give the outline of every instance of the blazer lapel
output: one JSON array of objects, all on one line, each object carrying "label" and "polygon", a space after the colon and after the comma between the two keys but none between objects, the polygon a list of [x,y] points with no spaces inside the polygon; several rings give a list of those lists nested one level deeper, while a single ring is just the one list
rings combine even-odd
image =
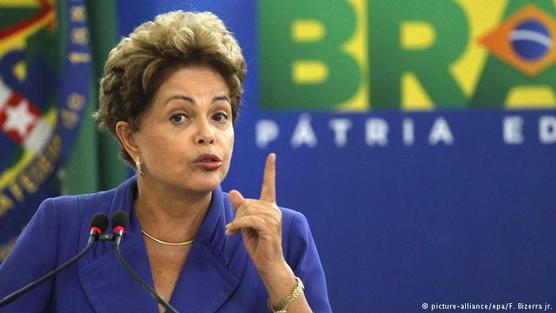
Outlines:
[{"label": "blazer lapel", "polygon": [[[157,303],[125,270],[119,263],[114,253],[112,242],[97,242],[95,246],[84,259],[78,262],[78,277],[91,306],[97,313],[118,312],[158,312]],[[117,187],[110,203],[106,203],[108,209],[106,213],[110,216],[119,208],[129,213],[131,222],[127,232],[120,245],[120,249],[124,258],[134,271],[140,275],[148,284],[153,285],[148,258],[140,230],[140,226],[132,209],[136,186],[136,181],[134,177]],[[80,241],[86,242],[87,237],[83,236]]]},{"label": "blazer lapel", "polygon": [[242,253],[241,237],[235,236],[229,239],[224,232],[226,223],[233,219],[232,209],[227,207],[228,203],[219,187],[214,190],[210,207],[198,233],[196,241],[193,245],[176,285],[170,302],[182,313],[209,313],[217,312],[222,306],[233,294],[240,284],[240,278],[245,266],[247,259],[246,253]]},{"label": "blazer lapel", "polygon": [[[78,265],[78,275],[85,293],[93,309],[98,313],[113,312],[157,312],[158,308],[156,302],[125,270],[119,263],[112,248],[107,248],[106,253],[91,262]],[[121,251],[124,258],[128,263],[149,285],[153,285],[148,262],[148,258],[142,240],[127,240],[125,239],[121,243]],[[113,243],[101,243],[110,245]]]},{"label": "blazer lapel", "polygon": [[182,313],[193,313],[216,312],[230,297],[237,288],[239,284],[239,279],[234,275],[202,244],[195,244],[192,248],[175,288],[171,300],[172,305]]},{"label": "blazer lapel", "polygon": [[[238,287],[247,259],[246,253],[242,252],[241,237],[229,238],[224,234],[225,224],[233,219],[233,212],[219,186],[213,193],[211,204],[203,223],[176,284],[170,303],[181,313],[193,313],[216,312],[233,294]],[[158,312],[157,303],[119,264],[113,250],[111,242],[99,242],[86,258],[78,262],[78,276],[83,289],[93,309],[98,313],[123,312]],[[118,188],[110,206],[109,215],[120,208],[129,212],[131,220],[130,226],[121,246],[122,255],[128,263],[149,285],[153,287],[153,281],[144,241],[140,231],[140,226],[132,209],[133,198],[136,186],[133,178]]]}]

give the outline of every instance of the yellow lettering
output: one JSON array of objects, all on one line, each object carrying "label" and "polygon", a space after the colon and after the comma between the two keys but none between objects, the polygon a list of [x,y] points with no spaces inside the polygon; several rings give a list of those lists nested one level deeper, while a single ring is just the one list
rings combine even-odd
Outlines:
[{"label": "yellow lettering", "polygon": [[35,182],[35,185],[40,185],[45,179],[48,173],[44,171],[41,167],[43,165],[41,165],[37,162],[30,168],[24,173],[29,176],[29,179],[33,182]]},{"label": "yellow lettering", "polygon": [[0,193],[0,218],[7,212],[15,207],[14,200],[21,203],[25,197],[24,191],[28,194],[36,193],[41,185],[52,172],[56,163],[60,157],[62,144],[60,136],[56,133],[52,138],[42,154],[26,170],[7,186],[6,190],[5,190]]},{"label": "yellow lettering", "polygon": [[59,148],[58,144],[57,135],[55,135],[49,143],[45,149],[43,155],[46,159],[47,162],[54,164],[53,160],[55,157]]},{"label": "yellow lettering", "polygon": [[26,193],[32,194],[36,192],[38,188],[38,186],[26,175],[21,175],[19,179],[20,179],[20,183],[24,186],[22,187],[28,192]]},{"label": "yellow lettering", "polygon": [[52,145],[54,149],[54,156],[56,160],[59,156],[61,151],[61,139],[59,135],[54,135],[52,141]]},{"label": "yellow lettering", "polygon": [[33,175],[34,176],[35,180],[39,180],[39,176],[40,177],[46,176],[46,174],[51,172],[52,170],[52,164],[43,156],[45,155],[41,155],[37,161],[35,166],[32,172],[37,172],[37,176]]},{"label": "yellow lettering", "polygon": [[8,210],[13,208],[14,206],[14,204],[12,200],[6,195],[4,193],[0,193],[0,217],[4,215]]},{"label": "yellow lettering", "polygon": [[56,163],[60,156],[61,152],[61,140],[60,136],[58,134],[54,135],[50,143],[50,144],[46,150],[45,155],[49,161],[53,164],[57,164]]},{"label": "yellow lettering", "polygon": [[11,192],[11,193],[18,202],[22,202],[24,200],[24,196],[22,191],[20,187],[14,182],[8,186],[8,188]]}]

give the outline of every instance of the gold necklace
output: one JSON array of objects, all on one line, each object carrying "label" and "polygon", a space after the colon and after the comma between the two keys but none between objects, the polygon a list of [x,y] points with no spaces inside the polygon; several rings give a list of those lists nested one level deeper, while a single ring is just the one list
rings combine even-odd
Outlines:
[{"label": "gold necklace", "polygon": [[191,244],[195,241],[195,238],[184,242],[175,242],[177,243],[168,242],[158,239],[151,235],[147,233],[143,230],[141,230],[141,233],[150,239],[160,244],[170,246],[183,246]]}]

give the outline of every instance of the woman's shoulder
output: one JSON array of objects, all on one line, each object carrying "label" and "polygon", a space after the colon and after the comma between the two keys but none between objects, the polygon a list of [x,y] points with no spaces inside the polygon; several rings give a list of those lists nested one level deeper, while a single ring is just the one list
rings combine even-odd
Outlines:
[{"label": "woman's shoulder", "polygon": [[298,261],[297,259],[307,252],[305,251],[314,245],[309,223],[305,215],[298,211],[289,208],[281,207],[282,215],[282,225],[283,247],[285,255],[289,263]]},{"label": "woman's shoulder", "polygon": [[127,181],[114,188],[109,190],[83,194],[71,195],[64,195],[48,198],[43,201],[39,207],[35,215],[39,217],[47,218],[51,219],[55,216],[59,223],[75,223],[79,220],[79,224],[83,223],[88,224],[91,217],[95,214],[101,212],[109,214],[116,207],[122,206],[127,200],[128,194],[131,189],[133,181]]},{"label": "woman's shoulder", "polygon": [[296,210],[290,208],[284,207],[279,207],[282,213],[282,221],[284,230],[293,231],[291,230],[298,231],[303,231],[308,230],[309,226],[307,219],[304,214]]},{"label": "woman's shoulder", "polygon": [[43,201],[40,208],[55,210],[58,214],[65,214],[76,211],[100,210],[103,207],[110,203],[116,193],[116,189],[112,189],[110,190],[84,194],[70,195],[64,195],[48,198]]}]

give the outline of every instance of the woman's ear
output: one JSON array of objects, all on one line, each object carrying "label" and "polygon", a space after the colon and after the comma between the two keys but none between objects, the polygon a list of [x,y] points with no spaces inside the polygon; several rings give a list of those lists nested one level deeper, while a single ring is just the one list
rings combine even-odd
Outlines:
[{"label": "woman's ear", "polygon": [[138,156],[139,150],[137,146],[134,138],[134,134],[130,126],[127,122],[123,121],[119,121],[116,123],[115,130],[116,134],[119,140],[126,151],[131,158],[134,159]]}]

